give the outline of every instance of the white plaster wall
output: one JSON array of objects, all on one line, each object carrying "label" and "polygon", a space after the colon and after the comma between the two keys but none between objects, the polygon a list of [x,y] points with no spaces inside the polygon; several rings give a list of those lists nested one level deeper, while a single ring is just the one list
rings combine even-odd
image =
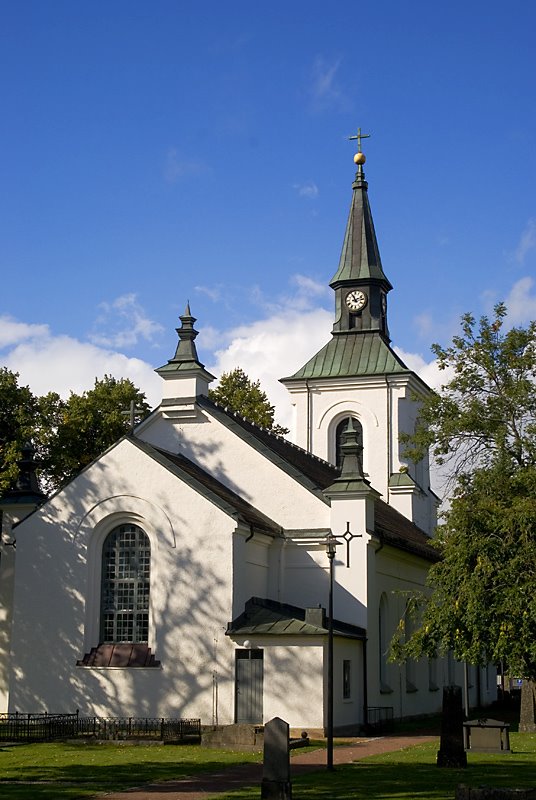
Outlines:
[{"label": "white plaster wall", "polygon": [[[324,726],[323,709],[324,683],[324,637],[260,636],[251,637],[253,647],[263,648],[264,672],[263,718],[264,723],[277,716],[288,722],[291,727],[312,728],[320,728]],[[244,643],[240,639],[239,646]]]},{"label": "white plaster wall", "polygon": [[253,538],[249,529],[245,528],[234,536],[234,553],[233,557],[234,565],[233,571],[234,577],[233,606],[232,620],[243,612],[246,601],[253,596],[265,598],[269,596],[268,586],[269,582],[269,551],[272,539],[257,533]]},{"label": "white plaster wall", "polygon": [[183,454],[199,465],[281,526],[288,528],[322,527],[328,524],[329,506],[280,468],[271,462],[215,418],[199,408],[194,419],[182,420],[169,420],[155,414],[151,422],[140,430],[140,438],[166,450]]},{"label": "white plaster wall", "polygon": [[[334,648],[334,668],[333,672],[334,678],[333,692],[334,702],[334,729],[352,726],[363,724],[363,666],[362,643],[359,641],[335,637]],[[343,660],[349,660],[351,664],[351,696],[347,700],[343,696]]]},{"label": "white plaster wall", "polygon": [[[200,716],[205,723],[213,721],[213,682],[218,682],[219,721],[232,722],[234,710],[234,680],[231,643],[224,635],[227,623],[231,619],[233,574],[232,543],[235,521],[156,463],[125,439],[19,527],[18,536],[10,708],[19,710],[80,711],[85,713],[156,716]],[[163,666],[159,669],[91,669],[76,667],[76,660],[98,642],[98,600],[100,580],[100,550],[96,541],[122,521],[138,524],[146,531],[151,543],[151,590],[150,645]]]},{"label": "white plaster wall", "polygon": [[10,643],[12,623],[12,603],[16,552],[13,547],[6,546],[6,542],[12,541],[11,520],[5,513],[2,519],[0,570],[0,713],[8,711],[9,691],[8,683],[9,667]]},{"label": "white plaster wall", "polygon": [[293,438],[298,445],[331,462],[335,460],[335,430],[340,421],[350,414],[360,420],[363,430],[363,469],[374,489],[381,493],[383,499],[409,518],[414,519],[425,531],[431,531],[435,521],[435,500],[429,492],[429,472],[427,458],[420,464],[417,470],[410,464],[412,475],[417,477],[423,491],[408,503],[405,498],[391,495],[388,478],[407,464],[399,440],[400,433],[413,431],[419,404],[413,397],[413,393],[422,394],[423,386],[412,374],[325,380],[304,382],[288,387],[295,410],[296,427]]},{"label": "white plaster wall", "polygon": [[[283,601],[302,607],[324,607],[327,611],[329,602],[329,565],[324,546],[310,546],[288,545],[286,552],[285,572],[282,590]],[[333,598],[335,618],[357,625],[365,627],[367,619],[365,602],[366,584],[361,577],[364,571],[362,549],[359,545],[352,549],[350,568],[346,566],[346,546],[339,548],[334,564],[334,585]]]},{"label": "white plaster wall", "polygon": [[[406,665],[386,664],[386,682],[392,691],[387,693],[380,690],[379,677],[379,606],[381,595],[385,593],[388,605],[388,639],[390,640],[404,614],[407,595],[406,590],[424,590],[428,564],[421,559],[388,547],[381,548],[372,542],[369,548],[369,604],[368,651],[369,706],[393,706],[395,717],[417,716],[442,711],[442,687],[453,682],[464,687],[464,669],[462,664],[446,657],[436,659],[433,671],[427,658],[420,659],[410,667],[410,683]],[[485,669],[481,671],[481,700],[486,704],[496,699],[494,669],[490,667],[487,682]],[[477,705],[477,689],[476,668],[471,669],[473,687],[469,691],[471,706]]]}]

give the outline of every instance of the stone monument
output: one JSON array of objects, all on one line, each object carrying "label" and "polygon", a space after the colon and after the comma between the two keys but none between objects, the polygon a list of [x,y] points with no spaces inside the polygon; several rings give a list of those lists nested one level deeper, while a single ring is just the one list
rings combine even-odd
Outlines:
[{"label": "stone monument", "polygon": [[526,733],[536,733],[536,681],[523,680],[521,690],[521,703],[520,716],[519,731]]},{"label": "stone monument", "polygon": [[277,717],[268,722],[264,728],[264,750],[263,773],[261,788],[261,800],[291,800],[292,794],[290,776],[289,733],[289,724]]},{"label": "stone monument", "polygon": [[437,756],[437,767],[461,768],[467,766],[467,757],[464,747],[462,692],[461,686],[451,685],[443,687],[443,699],[440,746]]}]

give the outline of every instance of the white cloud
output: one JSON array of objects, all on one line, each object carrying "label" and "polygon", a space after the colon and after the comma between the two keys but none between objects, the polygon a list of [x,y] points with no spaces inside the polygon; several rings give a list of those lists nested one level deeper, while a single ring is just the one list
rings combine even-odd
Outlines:
[{"label": "white cloud", "polygon": [[310,90],[313,104],[314,111],[324,111],[335,107],[340,110],[346,110],[348,103],[346,98],[336,79],[341,62],[340,58],[329,63],[323,56],[317,56],[314,62],[312,70],[312,81]]},{"label": "white cloud", "polygon": [[240,366],[252,380],[259,380],[270,401],[276,408],[276,420],[283,425],[292,429],[292,408],[287,390],[279,382],[279,378],[292,375],[329,340],[333,313],[317,308],[306,312],[283,309],[269,318],[235,328],[222,334],[224,346],[216,352],[214,361],[208,368],[216,376]]},{"label": "white cloud", "polygon": [[312,181],[307,181],[307,182],[300,184],[299,183],[293,184],[293,188],[297,191],[299,196],[314,199],[319,196],[319,190],[317,185]]},{"label": "white cloud", "polygon": [[48,325],[29,324],[20,322],[7,315],[2,315],[0,318],[0,348],[11,346],[28,339],[39,337],[46,337],[49,333]]},{"label": "white cloud", "polygon": [[93,387],[95,378],[101,378],[106,374],[119,378],[129,378],[146,393],[149,402],[153,407],[161,400],[161,379],[155,374],[152,366],[137,358],[130,358],[121,353],[78,340],[68,336],[54,336],[47,326],[27,325],[18,322],[19,330],[27,329],[28,334],[13,344],[7,340],[6,332],[14,322],[9,319],[7,327],[4,318],[0,318],[0,339],[5,351],[0,357],[2,364],[12,371],[19,373],[21,385],[29,385],[35,394],[40,395],[56,390],[62,397],[68,397],[71,390],[80,393]]},{"label": "white cloud", "polygon": [[517,281],[513,286],[505,301],[508,311],[508,321],[515,325],[528,322],[530,320],[536,319],[536,294],[533,290],[534,284],[533,278],[527,276]]},{"label": "white cloud", "polygon": [[164,177],[167,182],[174,183],[185,177],[203,175],[210,171],[208,165],[199,159],[191,158],[181,158],[178,152],[175,148],[170,148],[167,153],[164,168]]},{"label": "white cloud", "polygon": [[425,337],[429,338],[434,327],[435,321],[431,314],[426,312],[422,312],[421,314],[416,315],[413,319],[413,323],[417,330],[420,337]]},{"label": "white cloud", "polygon": [[94,325],[94,330],[89,337],[94,344],[106,347],[121,348],[134,346],[141,339],[151,342],[155,336],[163,331],[163,327],[147,317],[143,308],[138,302],[135,293],[127,293],[110,302],[104,302],[99,307],[101,312]]},{"label": "white cloud", "polygon": [[220,285],[208,287],[200,285],[196,285],[194,288],[196,292],[207,295],[213,302],[219,302],[222,298],[222,286]]},{"label": "white cloud", "polygon": [[527,224],[520,238],[520,240],[515,252],[516,261],[520,264],[524,264],[527,254],[536,248],[536,219],[530,219]]},{"label": "white cloud", "polygon": [[410,370],[414,372],[430,387],[437,390],[449,381],[452,376],[449,370],[440,370],[436,358],[428,362],[423,358],[421,354],[408,352],[394,346],[395,351]]}]

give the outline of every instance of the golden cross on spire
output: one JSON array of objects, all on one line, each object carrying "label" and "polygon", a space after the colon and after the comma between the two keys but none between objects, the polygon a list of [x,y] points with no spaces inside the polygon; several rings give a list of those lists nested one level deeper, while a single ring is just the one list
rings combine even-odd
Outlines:
[{"label": "golden cross on spire", "polygon": [[357,133],[357,135],[350,136],[348,140],[357,140],[358,146],[358,152],[362,152],[361,147],[361,140],[364,138],[370,138],[371,134],[363,134],[361,133],[361,129],[359,126]]}]

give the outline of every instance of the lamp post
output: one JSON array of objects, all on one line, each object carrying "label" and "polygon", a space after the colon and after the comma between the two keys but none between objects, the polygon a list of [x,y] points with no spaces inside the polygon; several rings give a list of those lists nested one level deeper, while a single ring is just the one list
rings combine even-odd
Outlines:
[{"label": "lamp post", "polygon": [[334,560],[336,553],[336,548],[339,543],[331,531],[326,540],[326,550],[329,561],[329,593],[328,616],[328,694],[327,721],[327,770],[333,770],[333,711],[334,709],[333,698],[333,595]]},{"label": "lamp post", "polygon": [[334,702],[334,678],[333,673],[334,651],[333,622],[333,595],[334,573],[334,562],[337,545],[342,544],[341,539],[346,542],[347,552],[347,569],[350,565],[350,542],[355,538],[361,538],[362,534],[355,534],[350,531],[350,524],[348,521],[346,531],[340,535],[334,535],[331,530],[325,541],[326,551],[329,562],[329,591],[328,614],[328,672],[327,725],[327,770],[331,771],[334,769],[333,762],[333,734],[334,726],[333,722]]}]

